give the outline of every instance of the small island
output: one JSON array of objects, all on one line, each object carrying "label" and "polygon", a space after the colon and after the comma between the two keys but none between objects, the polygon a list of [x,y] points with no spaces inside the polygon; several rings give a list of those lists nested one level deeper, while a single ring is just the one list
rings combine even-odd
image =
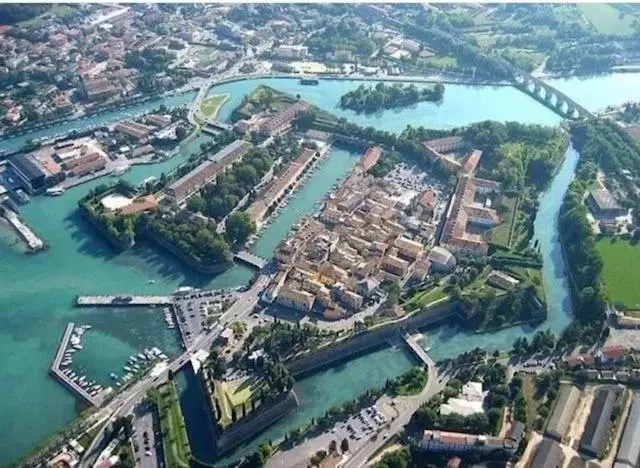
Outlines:
[{"label": "small island", "polygon": [[374,112],[383,109],[390,109],[409,105],[424,101],[438,102],[444,97],[444,85],[440,83],[431,88],[419,88],[413,84],[407,85],[400,84],[386,85],[383,83],[379,83],[374,86],[361,85],[353,91],[349,91],[340,98],[340,108],[353,110],[359,113],[364,112]]}]

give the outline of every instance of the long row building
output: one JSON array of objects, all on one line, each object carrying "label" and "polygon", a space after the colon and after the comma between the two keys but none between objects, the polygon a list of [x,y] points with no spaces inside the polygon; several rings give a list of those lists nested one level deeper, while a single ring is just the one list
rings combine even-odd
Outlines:
[{"label": "long row building", "polygon": [[205,185],[213,180],[217,174],[225,171],[234,163],[241,160],[249,151],[252,146],[249,142],[242,140],[236,140],[208,158],[208,159],[173,183],[166,190],[166,195],[178,204],[182,204],[190,197],[196,193]]},{"label": "long row building", "polygon": [[257,198],[249,207],[246,211],[258,227],[263,221],[270,211],[285,197],[288,190],[298,181],[300,177],[313,163],[318,157],[318,151],[304,147],[298,156],[278,177],[259,194]]}]

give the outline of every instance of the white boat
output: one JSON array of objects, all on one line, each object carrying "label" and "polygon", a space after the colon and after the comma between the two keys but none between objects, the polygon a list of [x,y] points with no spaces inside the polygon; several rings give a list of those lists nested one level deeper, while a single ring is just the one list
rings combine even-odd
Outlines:
[{"label": "white boat", "polygon": [[112,379],[117,380],[118,378],[118,377],[115,373],[111,373],[110,376]]},{"label": "white boat", "polygon": [[46,190],[46,194],[50,196],[59,196],[65,193],[65,188],[63,187],[53,187]]},{"label": "white boat", "polygon": [[112,177],[117,177],[123,174],[130,169],[130,166],[125,166],[117,168],[111,173]]},{"label": "white boat", "polygon": [[130,356],[129,359],[130,361],[135,363],[136,361],[137,363],[137,358],[134,356]]},{"label": "white boat", "polygon": [[131,372],[131,368],[127,366],[124,366],[123,369],[128,372]]},{"label": "white boat", "polygon": [[145,359],[146,361],[146,356],[144,354],[140,353],[137,354],[139,355],[137,355],[139,359],[144,361]]},{"label": "white boat", "polygon": [[82,345],[78,344],[73,344],[75,345],[72,345],[74,349],[79,350],[83,349]]}]

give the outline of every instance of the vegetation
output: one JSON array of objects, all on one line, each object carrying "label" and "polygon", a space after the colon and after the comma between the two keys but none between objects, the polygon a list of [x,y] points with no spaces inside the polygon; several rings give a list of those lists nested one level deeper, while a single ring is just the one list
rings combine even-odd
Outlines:
[{"label": "vegetation", "polygon": [[231,115],[231,119],[234,123],[239,120],[249,118],[253,115],[268,110],[276,111],[295,102],[294,98],[288,94],[274,89],[268,86],[262,85],[258,85],[252,93],[244,97],[239,107],[233,110]]},{"label": "vegetation", "polygon": [[50,4],[29,4],[8,3],[0,5],[0,24],[5,25],[10,25],[37,17],[51,9],[52,5]]},{"label": "vegetation", "polygon": [[349,51],[359,56],[369,57],[374,52],[375,43],[367,35],[365,31],[361,28],[352,20],[341,20],[336,24],[331,24],[327,25],[323,32],[312,36],[306,43],[310,52],[318,54],[324,54],[336,51]]},{"label": "vegetation", "polygon": [[601,273],[603,284],[606,289],[607,296],[612,302],[616,308],[626,310],[640,310],[640,291],[638,285],[640,281],[638,265],[640,264],[640,246],[635,242],[624,239],[610,238],[604,237],[596,241],[596,250],[602,260],[603,265]]},{"label": "vegetation", "polygon": [[391,394],[404,396],[413,395],[420,393],[427,383],[427,373],[423,367],[413,367],[412,369],[393,380],[387,382],[386,388]]},{"label": "vegetation", "polygon": [[319,344],[323,338],[327,337],[329,333],[307,324],[301,326],[297,323],[295,326],[288,323],[284,323],[277,321],[265,326],[257,326],[253,328],[246,341],[246,346],[257,349],[262,347],[268,355],[276,357],[282,361],[298,352],[310,349]]},{"label": "vegetation", "polygon": [[168,66],[174,58],[173,54],[164,49],[146,48],[140,51],[130,51],[126,52],[124,57],[125,65],[130,68],[135,68],[141,71],[157,73],[165,71]]},{"label": "vegetation", "polygon": [[160,413],[160,423],[162,434],[164,455],[167,468],[184,468],[190,466],[191,459],[192,457],[184,420],[182,414],[176,388],[172,381],[157,389],[153,395],[153,397]]},{"label": "vegetation", "polygon": [[609,35],[628,35],[635,32],[633,17],[623,14],[613,6],[604,3],[598,4],[580,4],[579,7],[585,17],[596,29],[599,33]]},{"label": "vegetation", "polygon": [[244,212],[239,213],[237,212],[232,214],[227,218],[226,225],[226,235],[231,244],[235,246],[240,246],[244,244],[250,235],[256,232],[255,222],[251,221],[250,216]]},{"label": "vegetation", "polygon": [[202,101],[200,105],[199,111],[199,115],[204,119],[215,118],[225,102],[229,99],[229,94],[219,94],[207,98]]},{"label": "vegetation", "polygon": [[386,85],[381,81],[374,86],[360,85],[358,88],[343,95],[340,100],[340,107],[344,109],[350,109],[359,112],[374,112],[383,109],[388,109],[398,107],[402,107],[423,101],[441,101],[444,95],[444,86],[440,83],[436,84],[433,88],[419,88],[413,84],[407,85],[398,84]]}]

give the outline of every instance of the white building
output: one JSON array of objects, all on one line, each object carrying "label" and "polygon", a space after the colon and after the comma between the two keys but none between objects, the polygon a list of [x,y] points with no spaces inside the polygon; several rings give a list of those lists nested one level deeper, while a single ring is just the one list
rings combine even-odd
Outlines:
[{"label": "white building", "polygon": [[482,389],[482,383],[478,382],[469,382],[463,386],[461,392],[457,398],[451,398],[440,406],[440,415],[458,414],[466,417],[475,414],[483,413],[484,411],[483,404],[486,393]]},{"label": "white building", "polygon": [[301,45],[280,45],[275,49],[275,53],[277,57],[281,58],[290,59],[299,59],[307,57],[308,53],[308,47]]}]

